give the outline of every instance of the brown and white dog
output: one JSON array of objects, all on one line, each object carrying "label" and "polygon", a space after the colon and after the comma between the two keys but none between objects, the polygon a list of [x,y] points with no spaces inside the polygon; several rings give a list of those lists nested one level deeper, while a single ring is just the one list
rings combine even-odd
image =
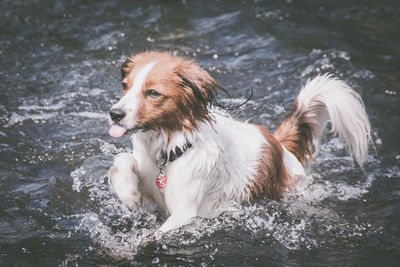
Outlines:
[{"label": "brown and white dog", "polygon": [[321,75],[310,81],[301,89],[289,114],[273,135],[262,126],[235,120],[216,104],[215,95],[220,86],[208,73],[193,62],[164,52],[146,52],[128,58],[122,65],[122,98],[110,110],[110,136],[117,138],[128,134],[133,144],[133,152],[118,154],[109,173],[111,189],[129,209],[134,209],[141,205],[143,196],[153,200],[164,210],[168,218],[159,229],[164,232],[182,226],[195,216],[208,217],[217,215],[224,203],[231,201],[243,202],[262,197],[279,200],[287,187],[291,185],[301,176],[305,175],[303,165],[317,154],[320,140],[329,118],[332,126],[332,130],[347,142],[349,150],[360,166],[366,160],[370,138],[370,126],[361,97],[345,83],[328,75]]}]

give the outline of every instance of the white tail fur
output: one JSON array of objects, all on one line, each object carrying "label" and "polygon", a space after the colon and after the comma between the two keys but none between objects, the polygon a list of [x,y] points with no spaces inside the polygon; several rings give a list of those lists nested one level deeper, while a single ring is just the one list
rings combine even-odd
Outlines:
[{"label": "white tail fur", "polygon": [[312,133],[315,152],[317,155],[321,136],[326,126],[329,118],[331,122],[331,132],[337,134],[346,141],[349,150],[360,166],[361,166],[366,159],[368,154],[368,146],[371,141],[371,127],[361,97],[349,86],[344,82],[329,75],[320,75],[308,82],[301,90],[297,98],[298,104],[298,108],[304,111],[303,115],[304,120],[310,125]]}]

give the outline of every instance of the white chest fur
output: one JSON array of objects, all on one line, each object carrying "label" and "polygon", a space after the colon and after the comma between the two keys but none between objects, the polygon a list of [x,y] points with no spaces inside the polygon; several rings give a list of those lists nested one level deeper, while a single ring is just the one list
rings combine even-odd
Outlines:
[{"label": "white chest fur", "polygon": [[171,214],[175,210],[183,210],[183,206],[193,206],[197,215],[204,217],[214,216],[214,212],[222,202],[229,200],[243,201],[248,197],[246,188],[250,185],[256,174],[262,146],[266,141],[258,128],[253,125],[236,121],[224,114],[214,113],[215,121],[213,125],[206,123],[201,124],[200,129],[192,134],[188,134],[188,136],[178,135],[171,140],[168,147],[181,146],[188,138],[193,145],[181,157],[165,166],[165,170],[168,180],[163,194],[156,185],[156,177],[159,171],[154,162],[160,147],[167,147],[166,138],[161,134],[145,132],[135,135],[132,139],[142,189],[144,194],[154,199],[161,207],[166,208],[166,213]]}]

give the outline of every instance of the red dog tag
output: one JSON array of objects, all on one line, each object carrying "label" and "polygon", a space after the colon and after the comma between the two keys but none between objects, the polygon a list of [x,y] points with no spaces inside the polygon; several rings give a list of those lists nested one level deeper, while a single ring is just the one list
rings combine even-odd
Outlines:
[{"label": "red dog tag", "polygon": [[164,174],[161,170],[157,177],[156,181],[157,185],[160,189],[161,190],[165,188],[167,182],[167,178],[165,174]]}]

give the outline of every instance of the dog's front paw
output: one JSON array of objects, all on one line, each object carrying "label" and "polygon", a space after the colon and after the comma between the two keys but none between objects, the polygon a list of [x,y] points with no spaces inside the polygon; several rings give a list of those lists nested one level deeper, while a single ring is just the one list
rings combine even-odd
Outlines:
[{"label": "dog's front paw", "polygon": [[109,182],[111,190],[114,194],[116,194],[123,204],[127,206],[131,210],[138,208],[141,204],[141,199],[142,195],[139,189],[139,181],[137,173],[138,168],[137,163],[135,159],[131,153],[122,153],[117,155],[112,166],[109,171]]}]

